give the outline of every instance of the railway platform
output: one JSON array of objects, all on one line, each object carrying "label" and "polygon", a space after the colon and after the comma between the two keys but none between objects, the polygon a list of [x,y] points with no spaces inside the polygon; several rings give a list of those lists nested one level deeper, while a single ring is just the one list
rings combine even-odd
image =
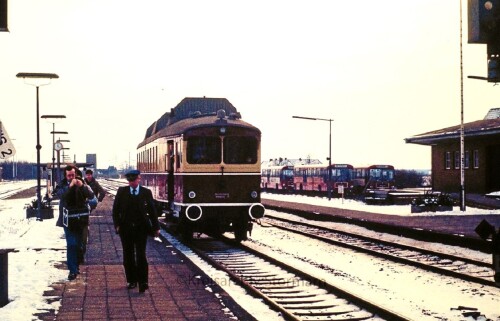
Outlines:
[{"label": "railway platform", "polygon": [[299,203],[281,201],[269,199],[262,199],[262,204],[269,209],[282,209],[304,213],[308,213],[323,220],[329,217],[334,221],[360,223],[363,225],[371,227],[377,226],[378,227],[383,226],[385,230],[392,230],[396,233],[403,230],[420,230],[447,235],[459,235],[474,239],[480,239],[475,230],[479,223],[484,219],[497,228],[500,228],[500,214],[481,214],[449,215],[437,212],[435,215],[396,215],[373,213],[366,211],[353,210]]},{"label": "railway platform", "polygon": [[[200,279],[207,279],[204,273],[164,239],[160,242],[149,238],[147,248],[149,267],[149,290],[140,294],[137,289],[127,290],[122,260],[122,249],[119,236],[115,234],[111,216],[112,198],[109,194],[91,215],[89,229],[90,233],[85,262],[80,268],[81,274],[73,281],[64,280],[52,285],[52,289],[44,294],[48,300],[61,300],[59,310],[37,316],[42,320],[166,320],[170,321],[245,320],[255,320],[247,311],[242,308],[223,290],[215,284],[210,283],[209,289]],[[66,264],[61,264],[60,269],[66,269]]]}]

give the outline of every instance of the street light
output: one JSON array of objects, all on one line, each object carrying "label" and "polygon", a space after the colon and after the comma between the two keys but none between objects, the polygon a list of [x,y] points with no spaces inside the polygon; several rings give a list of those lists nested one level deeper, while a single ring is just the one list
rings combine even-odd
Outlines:
[{"label": "street light", "polygon": [[67,117],[64,115],[42,115],[41,118],[44,119],[48,120],[52,123],[53,127],[53,131],[51,133],[53,134],[52,155],[52,175],[51,180],[52,190],[54,187],[56,182],[58,181],[54,173],[56,173],[55,168],[55,151],[54,147],[55,143],[55,124],[57,120],[61,119],[65,119]]},{"label": "street light", "polygon": [[[51,134],[53,134],[55,137],[55,134],[68,134],[68,132],[66,131],[52,131]],[[57,173],[56,178],[57,178],[56,182],[59,182],[59,171],[60,173],[59,164],[59,160],[58,162],[58,170],[55,172]],[[54,142],[53,149],[56,150],[56,145]],[[60,143],[61,141],[60,137],[57,141],[58,142]],[[61,150],[57,150],[59,154],[59,152]],[[59,156],[58,157],[59,159]]]},{"label": "street light", "polygon": [[329,159],[328,176],[328,182],[327,186],[328,192],[328,199],[331,200],[332,194],[332,190],[331,183],[332,179],[331,166],[331,124],[333,120],[333,119],[313,118],[309,117],[297,116],[292,116],[292,118],[302,119],[311,120],[328,121],[329,123],[329,154],[328,161]]},{"label": "street light", "polygon": [[[54,148],[57,152],[57,170],[56,172],[58,177],[61,170],[60,169],[60,151],[64,149],[63,142],[70,142],[70,140],[64,140],[58,139],[54,145]],[[65,148],[68,149],[70,148]],[[64,154],[64,151],[63,152]]]},{"label": "street light", "polygon": [[[40,149],[43,147],[40,145],[39,112],[39,87],[50,84],[51,79],[56,79],[60,77],[56,74],[50,73],[19,73],[15,76],[18,78],[23,78],[25,83],[36,87],[36,119],[37,141],[36,149],[37,151],[37,221],[42,221],[41,212],[41,184],[40,153]],[[27,81],[28,79],[33,81],[33,83],[28,83]]]}]

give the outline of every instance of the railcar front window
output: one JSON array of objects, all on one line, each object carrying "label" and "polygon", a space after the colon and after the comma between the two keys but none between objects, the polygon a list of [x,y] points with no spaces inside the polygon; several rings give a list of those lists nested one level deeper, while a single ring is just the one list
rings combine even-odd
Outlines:
[{"label": "railcar front window", "polygon": [[219,137],[189,137],[187,143],[187,159],[188,163],[193,164],[217,164],[221,162],[221,141]]},{"label": "railcar front window", "polygon": [[226,137],[224,140],[224,163],[229,164],[255,164],[257,161],[257,155],[258,143],[256,137],[240,137],[236,136],[234,137]]},{"label": "railcar front window", "polygon": [[284,171],[283,169],[283,176],[286,178],[293,178],[293,170],[289,169],[285,169]]}]

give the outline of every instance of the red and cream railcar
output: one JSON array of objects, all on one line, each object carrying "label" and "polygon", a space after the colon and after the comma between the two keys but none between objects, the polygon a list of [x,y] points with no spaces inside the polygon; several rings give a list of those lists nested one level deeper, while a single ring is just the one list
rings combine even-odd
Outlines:
[{"label": "red and cream railcar", "polygon": [[152,189],[159,206],[178,222],[179,230],[187,240],[196,232],[217,235],[230,231],[234,232],[236,240],[245,240],[253,220],[263,217],[265,210],[260,201],[261,161],[261,152],[260,147],[261,133],[259,129],[243,121],[236,109],[226,98],[186,98],[169,113],[165,114],[148,128],[145,139],[137,146],[138,168],[141,172],[143,183]]}]

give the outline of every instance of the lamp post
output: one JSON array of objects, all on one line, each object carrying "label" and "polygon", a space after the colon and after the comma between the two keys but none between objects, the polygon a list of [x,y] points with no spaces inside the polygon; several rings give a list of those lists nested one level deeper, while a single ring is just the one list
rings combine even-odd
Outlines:
[{"label": "lamp post", "polygon": [[[55,138],[55,134],[68,134],[68,132],[66,131],[52,131],[51,134],[53,134],[54,139]],[[53,147],[53,151],[56,150],[56,142],[54,141]],[[56,181],[57,183],[59,178],[58,175],[56,175]],[[59,139],[56,141],[60,143],[62,141]],[[54,160],[54,155],[53,157],[53,162]]]},{"label": "lamp post", "polygon": [[[55,151],[54,147],[55,143],[55,134],[58,133],[64,133],[62,132],[56,132],[55,129],[55,124],[57,120],[66,118],[66,116],[64,115],[42,115],[41,118],[44,119],[48,120],[52,123],[53,131],[51,132],[53,137],[52,152],[52,175],[51,180],[52,188],[54,188],[55,184],[56,181],[57,183],[57,180],[54,174],[55,172]],[[67,132],[63,132],[66,133],[67,135]]]},{"label": "lamp post", "polygon": [[[56,143],[59,145],[57,149],[57,172],[60,173],[60,151],[64,148],[62,143],[65,142],[70,142],[70,140],[64,140],[59,139]],[[69,149],[68,147],[67,149]],[[64,154],[64,151],[63,152]]]},{"label": "lamp post", "polygon": [[[40,154],[40,150],[42,147],[40,144],[39,113],[39,87],[50,84],[51,79],[56,79],[60,77],[56,74],[50,73],[19,73],[15,76],[18,78],[24,78],[25,83],[36,87],[36,120],[37,142],[36,148],[37,152],[37,221],[42,221],[41,212],[41,183]],[[28,79],[33,81],[33,83],[28,83],[27,81]]]},{"label": "lamp post", "polygon": [[69,148],[62,148],[63,156],[62,154],[63,162],[68,162],[68,164],[71,160],[70,156],[64,154],[66,153],[63,151],[68,150],[71,148],[67,147]]},{"label": "lamp post", "polygon": [[292,118],[302,119],[311,120],[328,121],[329,123],[329,154],[328,161],[329,159],[328,174],[328,182],[327,186],[328,194],[328,199],[331,200],[332,194],[332,190],[331,183],[332,179],[331,164],[331,124],[333,120],[333,119],[314,118],[310,117],[296,116],[292,116]]}]

